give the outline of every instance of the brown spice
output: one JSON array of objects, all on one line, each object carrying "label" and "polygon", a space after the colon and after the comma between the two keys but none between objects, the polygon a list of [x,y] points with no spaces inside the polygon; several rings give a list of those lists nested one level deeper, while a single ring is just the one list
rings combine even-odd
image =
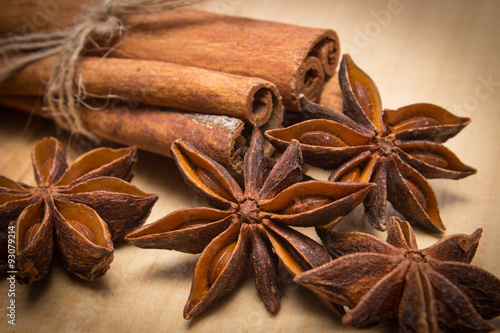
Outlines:
[{"label": "brown spice", "polygon": [[335,72],[339,59],[339,41],[336,33],[332,30],[303,27],[293,25],[218,14],[189,9],[174,9],[164,14],[138,15],[133,17],[127,22],[132,32],[123,38],[111,51],[112,56],[162,61],[203,68],[245,76],[262,78],[275,84],[283,98],[283,104],[287,109],[298,110],[300,106],[298,95],[303,94],[313,101],[319,101],[325,83]]},{"label": "brown spice", "polygon": [[[250,255],[253,254],[256,286],[267,308],[273,312],[279,308],[281,295],[278,265],[278,259],[293,276],[299,273],[327,262],[329,258],[323,247],[308,237],[294,230],[290,226],[306,227],[324,225],[349,213],[366,195],[373,184],[344,184],[316,181],[302,181],[302,158],[298,142],[294,141],[271,169],[263,151],[263,138],[259,129],[255,127],[249,150],[245,156],[244,173],[244,192],[225,169],[184,141],[176,141],[172,148],[174,158],[186,182],[194,194],[203,198],[216,208],[199,208],[176,211],[127,235],[126,240],[139,247],[169,249],[192,253],[202,252],[195,269],[191,293],[184,310],[184,317],[188,319],[200,314],[213,302],[231,291],[242,277]],[[335,303],[324,300],[326,305],[334,311],[341,311]]]},{"label": "brown spice", "polygon": [[[157,199],[156,195],[147,194],[127,182],[132,176],[132,168],[136,161],[136,148],[115,149],[101,148],[93,150],[81,156],[68,168],[66,161],[66,155],[61,143],[53,138],[46,138],[36,143],[33,149],[32,159],[37,187],[32,187],[0,176],[0,233],[7,233],[9,224],[15,228],[17,281],[29,284],[44,277],[48,272],[55,243],[67,270],[86,280],[93,280],[103,275],[108,270],[113,257],[113,241],[121,241],[124,235],[144,223]],[[6,244],[1,243],[2,248],[7,248]]]},{"label": "brown spice", "polygon": [[[106,107],[102,107],[102,103],[87,100],[91,107],[83,107],[79,109],[81,118],[85,126],[94,133],[106,139],[126,145],[133,145],[137,147],[154,153],[171,157],[170,152],[170,147],[175,140],[180,138],[189,139],[193,146],[230,169],[241,173],[246,141],[242,135],[245,125],[243,121],[232,117],[185,112],[176,110],[136,104],[131,106],[124,103],[112,103]],[[37,97],[17,96],[0,96],[0,104],[9,107],[44,117],[51,118],[51,114],[41,106],[41,102]],[[269,143],[265,150],[267,154],[273,150]]]},{"label": "brown spice", "polygon": [[[303,94],[313,101],[319,101],[325,82],[334,74],[338,64],[340,47],[337,35],[333,30],[304,27],[288,24],[218,14],[190,9],[180,10],[174,9],[164,13],[150,13],[143,15],[135,15],[125,19],[128,33],[120,36],[120,40],[105,45],[111,49],[105,56],[161,61],[202,68],[245,76],[261,78],[275,84],[283,98],[283,103],[287,109],[299,109],[298,95]],[[34,0],[20,6],[17,1],[8,1],[0,13],[0,35],[24,34],[21,26],[11,22],[21,22],[24,17],[33,17],[40,8]],[[85,11],[79,3],[68,1],[58,7],[58,11],[43,28],[52,31],[73,26],[81,20]],[[99,52],[100,56],[105,43],[101,42]]]},{"label": "brown spice", "polygon": [[442,178],[459,179],[476,173],[475,169],[462,163],[457,156],[441,144],[455,135],[469,123],[471,119],[458,117],[435,105],[429,104],[414,104],[395,110],[383,110],[378,90],[370,77],[357,67],[347,54],[342,61],[339,73],[339,78],[344,100],[344,114],[331,108],[313,103],[304,98],[300,99],[306,116],[317,119],[308,120],[286,128],[267,131],[266,136],[274,146],[283,151],[293,139],[299,140],[306,162],[323,168],[334,169],[329,181],[356,181],[377,183],[377,187],[368,194],[364,202],[368,221],[378,230],[385,230],[386,201],[390,201],[395,209],[404,215],[409,221],[418,223],[431,232],[442,233],[445,228],[440,218],[436,196],[425,178]]},{"label": "brown spice", "polygon": [[[280,126],[283,118],[283,108],[278,90],[273,83],[257,78],[246,77],[210,70],[156,61],[129,59],[81,57],[79,61],[75,81],[75,90],[84,89],[86,95],[107,99],[116,99],[209,114],[227,115],[264,128],[275,128]],[[43,95],[46,90],[45,84],[49,81],[56,58],[48,58],[27,66],[13,76],[0,82],[0,95]]]},{"label": "brown spice", "polygon": [[357,232],[339,233],[323,228],[317,228],[319,235],[334,260],[320,267],[296,276],[295,281],[333,301],[353,309],[341,319],[344,324],[358,328],[366,328],[384,324],[393,318],[398,318],[401,332],[438,332],[438,326],[445,332],[486,332],[494,330],[494,326],[486,321],[500,315],[500,279],[478,267],[470,265],[476,251],[482,230],[478,229],[470,235],[457,234],[446,237],[430,247],[419,251],[413,230],[408,223],[392,216],[388,225],[387,244],[372,235]]}]

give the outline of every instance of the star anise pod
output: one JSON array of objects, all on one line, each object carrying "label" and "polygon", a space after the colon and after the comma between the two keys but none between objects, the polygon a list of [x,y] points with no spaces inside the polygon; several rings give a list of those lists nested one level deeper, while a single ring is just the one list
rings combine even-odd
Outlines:
[{"label": "star anise pod", "polygon": [[[263,136],[255,127],[249,149],[244,160],[244,191],[223,167],[182,140],[173,143],[172,154],[186,182],[194,194],[207,200],[215,208],[195,208],[176,211],[153,223],[144,226],[126,236],[126,240],[139,247],[168,249],[191,253],[201,253],[195,269],[191,292],[184,310],[184,318],[189,319],[204,311],[210,304],[233,289],[242,277],[251,253],[253,257],[256,286],[267,308],[274,313],[280,306],[280,279],[278,269],[278,260],[294,275],[327,262],[329,258],[325,249],[315,241],[290,227],[308,227],[322,225],[347,214],[362,201],[373,184],[341,184],[318,181],[300,182],[302,178],[302,157],[298,142],[293,141],[270,171],[263,150]],[[333,311],[343,311],[334,303],[327,303]]]},{"label": "star anise pod", "polygon": [[437,332],[439,327],[446,332],[487,332],[495,328],[484,319],[490,319],[500,315],[500,280],[486,271],[470,264],[475,254],[482,231],[478,229],[470,235],[457,234],[446,237],[428,248],[418,250],[414,232],[408,223],[392,216],[388,225],[387,243],[371,235],[358,232],[338,233],[325,228],[319,228],[319,234],[332,257],[336,259],[320,267],[295,276],[295,281],[333,301],[353,309],[341,319],[344,324],[358,328],[365,328],[381,325],[394,318],[399,318],[400,332]]},{"label": "star anise pod", "polygon": [[[2,241],[1,248],[6,251],[2,254],[3,263],[7,262],[7,234],[15,233],[15,246],[9,242],[9,249],[15,247],[16,268],[19,282],[29,284],[44,277],[48,272],[55,243],[67,270],[86,280],[92,280],[101,276],[108,270],[113,257],[113,241],[122,240],[125,234],[143,224],[158,196],[145,193],[127,182],[132,178],[132,170],[137,158],[136,148],[111,149],[107,148],[95,149],[81,156],[68,168],[65,151],[61,143],[54,138],[45,138],[35,144],[32,154],[32,160],[37,187],[34,187],[0,176],[0,232]],[[8,265],[13,270],[12,259]]]},{"label": "star anise pod", "polygon": [[404,215],[409,221],[418,223],[431,232],[442,233],[445,228],[439,216],[438,203],[434,192],[425,178],[443,178],[458,179],[474,174],[476,170],[462,163],[457,156],[441,144],[455,135],[469,123],[471,119],[458,117],[438,106],[424,103],[410,105],[394,110],[383,110],[378,90],[371,78],[354,64],[349,55],[344,55],[339,72],[339,80],[344,101],[344,114],[328,107],[316,104],[301,97],[302,108],[310,118],[322,118],[308,120],[286,128],[267,131],[266,136],[272,144],[282,151],[295,139],[299,141],[306,162],[327,169],[335,169],[328,180],[333,181],[351,181],[374,182],[378,185],[367,196],[364,202],[365,209],[368,220],[376,229],[385,230],[386,202],[390,201],[395,209]]}]

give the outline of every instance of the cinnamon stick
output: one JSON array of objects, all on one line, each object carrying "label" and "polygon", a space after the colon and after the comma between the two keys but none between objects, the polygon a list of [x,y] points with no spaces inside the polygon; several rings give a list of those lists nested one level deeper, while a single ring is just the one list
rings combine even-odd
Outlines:
[{"label": "cinnamon stick", "polygon": [[[128,27],[130,32],[108,46],[113,50],[111,54],[117,57],[162,61],[265,79],[275,84],[283,98],[283,103],[288,110],[299,110],[298,96],[303,94],[313,101],[319,101],[325,81],[334,74],[338,63],[339,45],[337,34],[333,30],[302,27],[293,25],[217,14],[187,9],[177,9],[158,14],[138,15],[129,18]],[[60,29],[76,23],[81,14],[87,11],[81,3],[71,1],[58,4],[57,11],[51,11],[50,20],[43,21],[43,27],[35,26],[35,15],[45,12],[45,7],[39,7],[37,0],[24,0],[22,6],[15,0],[5,0],[0,11],[0,31],[4,35],[24,33],[54,28]]]},{"label": "cinnamon stick", "polygon": [[[188,113],[175,110],[143,105],[137,105],[133,108],[123,103],[115,102],[103,109],[80,107],[80,114],[83,122],[88,129],[108,140],[127,145],[134,145],[144,150],[170,157],[170,149],[172,142],[179,138],[185,139],[198,149],[223,165],[241,173],[246,140],[243,138],[244,122],[236,118],[218,115],[210,115],[194,113]],[[52,115],[43,108],[39,97],[33,96],[0,96],[0,105],[11,108],[31,113],[50,119]]]},{"label": "cinnamon stick", "polygon": [[[264,128],[275,128],[280,126],[283,118],[283,108],[278,90],[272,83],[258,78],[245,77],[198,68],[155,61],[108,58],[83,57],[79,63],[78,73],[75,79],[75,85],[82,79],[86,93],[92,96],[106,98],[113,97],[140,103],[162,106],[190,111],[231,116],[241,119],[250,124],[255,124]],[[32,95],[43,94],[45,90],[45,83],[49,80],[56,58],[52,57],[34,63],[26,67],[14,76],[0,83],[0,95]]]},{"label": "cinnamon stick", "polygon": [[287,109],[299,110],[298,96],[302,94],[314,101],[319,101],[325,80],[334,74],[338,62],[339,46],[337,35],[333,30],[302,27],[293,25],[211,13],[189,9],[176,9],[164,13],[132,16],[128,23],[132,32],[123,38],[113,47],[112,56],[164,61],[226,72],[246,76],[259,77],[274,83],[278,88],[283,98],[283,103]]}]

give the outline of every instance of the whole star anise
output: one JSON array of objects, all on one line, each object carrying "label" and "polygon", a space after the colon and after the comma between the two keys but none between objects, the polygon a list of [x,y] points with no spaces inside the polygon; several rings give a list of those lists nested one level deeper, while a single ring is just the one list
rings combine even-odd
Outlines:
[{"label": "whole star anise", "polygon": [[[215,208],[195,208],[176,211],[153,223],[145,226],[127,235],[126,240],[139,247],[169,249],[191,253],[202,253],[195,268],[191,292],[184,310],[184,318],[189,319],[204,311],[210,304],[233,289],[242,277],[250,255],[253,254],[256,286],[267,308],[274,313],[280,306],[280,281],[278,266],[278,258],[290,273],[294,275],[327,262],[329,258],[325,249],[315,241],[290,227],[295,226],[308,227],[322,225],[347,214],[362,201],[373,184],[341,184],[317,181],[300,182],[302,178],[302,157],[298,142],[293,141],[271,170],[263,150],[263,138],[258,128],[255,127],[249,149],[244,160],[244,191],[223,167],[200,152],[184,141],[176,141],[172,147],[172,154],[186,182],[195,195],[205,198]],[[338,312],[342,310],[336,304],[326,301],[331,309]]]},{"label": "whole star anise", "polygon": [[[17,271],[17,281],[29,284],[44,277],[48,272],[53,253],[53,245],[56,244],[67,270],[86,280],[92,280],[101,276],[108,270],[113,257],[113,241],[123,240],[124,235],[144,223],[157,199],[156,195],[147,194],[127,182],[132,178],[132,170],[137,158],[136,148],[125,148],[121,149],[99,148],[82,155],[68,168],[66,161],[66,154],[61,143],[53,138],[45,138],[35,144],[32,154],[32,160],[37,186],[34,187],[0,176],[0,236],[2,253],[1,258],[4,263],[8,262],[10,269]],[[15,234],[15,244],[6,241],[8,235]],[[14,257],[6,255],[15,250]]]},{"label": "whole star anise", "polygon": [[387,244],[372,235],[356,232],[338,233],[325,228],[318,228],[320,236],[334,260],[325,265],[295,276],[295,281],[333,301],[353,309],[341,319],[344,324],[358,328],[366,328],[384,324],[392,318],[399,318],[400,332],[438,332],[438,325],[444,332],[487,332],[495,328],[484,319],[490,319],[500,315],[500,280],[490,273],[470,264],[475,254],[482,231],[478,229],[470,235],[460,234],[451,235],[425,249],[418,250],[414,232],[407,222],[391,216],[388,226]]},{"label": "whole star anise", "polygon": [[425,178],[443,178],[458,179],[474,174],[476,170],[464,164],[449,150],[440,144],[455,135],[471,121],[467,118],[460,118],[435,105],[422,103],[410,105],[394,110],[383,110],[378,90],[371,78],[356,66],[349,56],[345,55],[341,63],[339,77],[344,103],[344,114],[328,107],[316,104],[301,97],[302,108],[310,118],[322,118],[308,120],[286,128],[267,131],[266,136],[272,144],[282,151],[295,139],[299,141],[306,162],[327,169],[335,169],[328,180],[333,181],[351,181],[374,182],[378,185],[367,196],[364,202],[365,209],[368,220],[376,229],[385,230],[386,202],[390,201],[395,209],[404,215],[409,221],[418,223],[431,232],[442,233],[445,228],[439,216],[438,203],[434,192]]}]

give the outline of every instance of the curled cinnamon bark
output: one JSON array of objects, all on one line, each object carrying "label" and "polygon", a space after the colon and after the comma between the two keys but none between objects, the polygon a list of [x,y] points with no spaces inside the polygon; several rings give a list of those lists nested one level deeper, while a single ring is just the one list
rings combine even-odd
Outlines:
[{"label": "curled cinnamon bark", "polygon": [[[189,9],[177,9],[162,13],[130,16],[127,23],[128,33],[121,36],[119,42],[113,41],[106,45],[103,41],[98,41],[100,48],[108,46],[112,51],[107,56],[168,62],[246,76],[262,78],[275,84],[283,98],[283,103],[286,108],[292,110],[300,110],[299,95],[304,94],[310,101],[319,102],[325,82],[334,74],[338,64],[340,47],[337,35],[333,30],[303,27],[288,24],[224,15]],[[23,18],[33,16],[40,7],[35,0],[24,0],[22,8],[16,1],[8,0],[0,9],[0,35],[4,36],[24,34],[31,32],[24,23]],[[70,1],[60,5],[58,10],[44,26],[44,30],[59,30],[76,25],[80,17],[87,9],[78,2]],[[87,8],[98,1],[93,0],[88,3]]]},{"label": "curled cinnamon bark", "polygon": [[[155,61],[109,58],[83,57],[79,63],[79,68],[74,82],[78,86],[81,79],[86,93],[93,96],[105,98],[117,98],[140,103],[162,106],[190,111],[231,116],[265,128],[280,127],[283,116],[283,108],[278,90],[275,85],[265,80],[168,63]],[[34,63],[26,67],[14,76],[0,83],[0,95],[42,95],[45,90],[45,84],[50,79],[51,71],[57,58],[51,57]]]},{"label": "curled cinnamon bark", "polygon": [[263,78],[275,84],[283,98],[283,104],[287,109],[300,110],[299,95],[303,94],[310,100],[319,101],[325,81],[335,73],[339,58],[339,44],[337,35],[333,30],[302,27],[280,23],[211,13],[190,9],[175,9],[168,12],[148,15],[138,15],[131,17],[128,23],[132,32],[120,40],[118,44],[113,46],[112,56],[163,61],[204,68],[246,76]]},{"label": "curled cinnamon bark", "polygon": [[[124,104],[117,104],[102,108],[92,108],[80,107],[80,114],[85,126],[91,131],[105,139],[127,145],[134,145],[144,150],[170,157],[170,146],[177,138],[184,138],[200,150],[220,163],[236,171],[241,171],[246,142],[242,135],[244,128],[244,122],[239,119],[225,116],[190,113],[164,109],[152,106],[138,105],[134,109]],[[50,118],[50,113],[42,108],[41,102],[36,97],[18,96],[1,96],[0,105],[36,114],[43,117]]]}]

